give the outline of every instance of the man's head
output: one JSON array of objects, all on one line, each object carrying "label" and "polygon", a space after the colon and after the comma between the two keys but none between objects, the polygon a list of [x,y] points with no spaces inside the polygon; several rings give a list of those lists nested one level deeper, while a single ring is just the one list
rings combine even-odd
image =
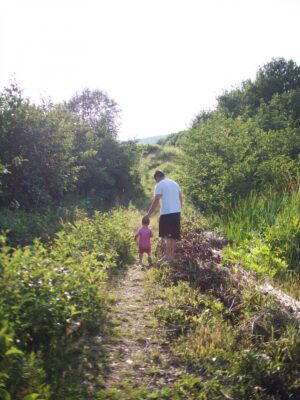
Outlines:
[{"label": "man's head", "polygon": [[156,182],[160,182],[161,180],[165,178],[165,176],[163,172],[159,170],[157,170],[154,175],[154,178]]}]

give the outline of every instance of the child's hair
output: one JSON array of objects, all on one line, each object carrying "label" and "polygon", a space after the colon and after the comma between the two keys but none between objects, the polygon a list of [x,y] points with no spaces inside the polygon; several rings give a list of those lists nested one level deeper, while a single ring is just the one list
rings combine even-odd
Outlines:
[{"label": "child's hair", "polygon": [[149,225],[150,221],[149,217],[144,216],[142,219],[142,224],[145,225]]}]

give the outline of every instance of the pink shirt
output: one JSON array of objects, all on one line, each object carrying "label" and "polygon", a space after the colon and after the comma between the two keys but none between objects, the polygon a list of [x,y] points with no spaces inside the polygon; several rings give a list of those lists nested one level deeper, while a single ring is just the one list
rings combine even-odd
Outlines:
[{"label": "pink shirt", "polygon": [[150,243],[150,239],[153,235],[152,230],[148,227],[141,227],[137,232],[138,237],[139,249],[140,252],[147,251],[147,252],[150,251],[151,247]]}]

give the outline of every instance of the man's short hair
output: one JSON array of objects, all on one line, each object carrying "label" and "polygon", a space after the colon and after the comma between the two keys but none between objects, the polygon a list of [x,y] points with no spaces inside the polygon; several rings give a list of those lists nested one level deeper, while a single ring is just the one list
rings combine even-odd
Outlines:
[{"label": "man's short hair", "polygon": [[158,170],[154,173],[154,179],[157,178],[164,178],[165,176],[165,175],[162,171]]}]

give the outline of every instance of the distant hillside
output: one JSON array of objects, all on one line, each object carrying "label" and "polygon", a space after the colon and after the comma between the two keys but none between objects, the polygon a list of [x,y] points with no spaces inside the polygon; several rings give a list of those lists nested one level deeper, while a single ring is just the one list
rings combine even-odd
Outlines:
[{"label": "distant hillside", "polygon": [[180,132],[173,133],[164,137],[158,141],[159,146],[160,145],[167,146],[180,146],[183,136],[187,131],[178,131]]},{"label": "distant hillside", "polygon": [[156,136],[140,139],[139,139],[136,141],[140,144],[156,144],[159,140],[164,139],[169,135],[159,135],[161,136]]}]

